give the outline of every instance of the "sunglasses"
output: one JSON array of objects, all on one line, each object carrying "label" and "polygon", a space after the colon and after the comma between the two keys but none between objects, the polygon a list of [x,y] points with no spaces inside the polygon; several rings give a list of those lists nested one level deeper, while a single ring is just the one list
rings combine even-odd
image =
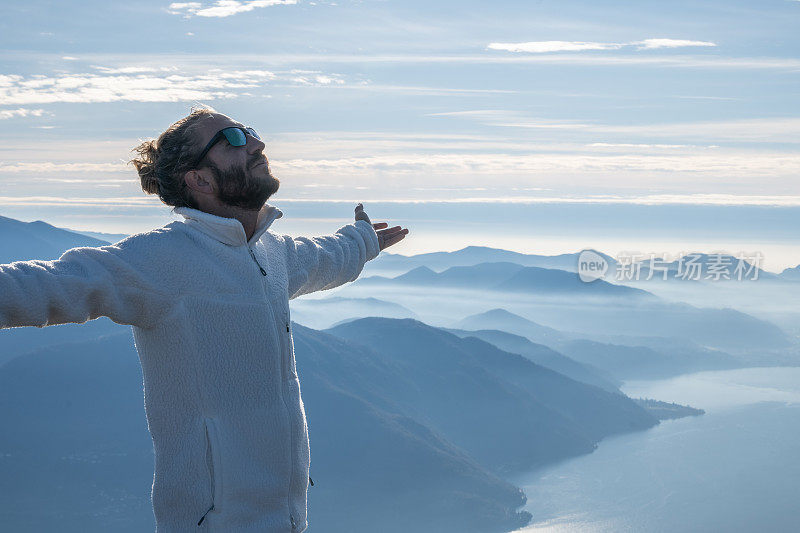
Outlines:
[{"label": "sunglasses", "polygon": [[246,135],[248,134],[260,141],[260,137],[254,129],[249,127],[242,128],[238,127],[227,127],[217,132],[207,144],[196,161],[195,166],[198,166],[213,146],[224,137],[231,146],[238,147],[245,146],[247,142]]}]

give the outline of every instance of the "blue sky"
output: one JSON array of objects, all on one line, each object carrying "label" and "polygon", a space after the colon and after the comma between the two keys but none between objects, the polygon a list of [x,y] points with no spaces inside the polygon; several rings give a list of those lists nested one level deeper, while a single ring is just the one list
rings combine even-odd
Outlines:
[{"label": "blue sky", "polygon": [[6,6],[0,25],[0,214],[24,220],[40,219],[70,228],[116,232],[143,231],[172,220],[167,208],[141,192],[133,169],[125,164],[137,140],[154,136],[200,101],[256,128],[267,140],[271,166],[283,185],[271,202],[285,210],[282,232],[325,232],[349,217],[355,202],[363,201],[373,218],[406,224],[414,234],[395,249],[400,253],[455,248],[472,243],[543,253],[570,251],[584,246],[664,252],[694,247],[762,250],[773,271],[800,262],[800,239],[788,231],[800,212],[800,53],[800,2],[793,0],[754,2],[498,2],[340,1],[104,2],[56,3],[33,0]]}]

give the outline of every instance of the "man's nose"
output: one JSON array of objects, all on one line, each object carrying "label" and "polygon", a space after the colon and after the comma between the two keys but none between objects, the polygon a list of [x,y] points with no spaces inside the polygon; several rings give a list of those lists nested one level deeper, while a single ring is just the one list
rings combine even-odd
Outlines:
[{"label": "man's nose", "polygon": [[247,139],[247,149],[248,153],[253,154],[258,153],[263,151],[266,145],[260,140],[248,134]]}]

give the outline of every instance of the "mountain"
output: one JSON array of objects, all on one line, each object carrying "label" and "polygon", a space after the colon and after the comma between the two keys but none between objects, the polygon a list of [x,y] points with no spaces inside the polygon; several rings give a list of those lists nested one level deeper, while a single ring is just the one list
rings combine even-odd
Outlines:
[{"label": "mountain", "polygon": [[[400,273],[409,271],[420,266],[425,266],[436,271],[441,271],[454,267],[471,266],[483,263],[507,262],[523,266],[534,266],[544,268],[565,270],[575,272],[577,268],[578,258],[580,252],[550,256],[526,254],[495,248],[479,246],[471,246],[452,252],[435,252],[406,256],[384,252],[365,267],[365,271],[371,275],[374,273],[386,276],[395,276]],[[595,251],[607,261],[612,269],[616,266],[616,261],[608,255]]]},{"label": "mountain", "polygon": [[609,374],[591,365],[580,363],[544,345],[531,342],[528,338],[503,331],[495,330],[467,330],[459,329],[441,328],[460,337],[474,336],[508,352],[519,354],[539,365],[553,370],[574,380],[598,387],[611,393],[620,393],[619,387],[622,383],[618,381]]},{"label": "mountain", "polygon": [[799,266],[787,268],[778,275],[779,279],[791,281],[800,281],[800,264]]},{"label": "mountain", "polygon": [[118,234],[98,232],[87,231],[83,231],[75,230],[67,228],[62,228],[72,232],[78,233],[104,241],[110,243],[115,243],[126,238],[130,236],[130,234]]},{"label": "mountain", "polygon": [[561,342],[557,348],[569,357],[581,363],[595,366],[607,372],[619,380],[640,379],[659,379],[697,371],[729,369],[742,366],[739,361],[727,353],[709,349],[683,350],[677,349],[666,344],[660,349],[644,346],[630,346],[604,343],[583,339]]},{"label": "mountain", "polygon": [[656,298],[645,290],[609,283],[600,279],[590,283],[582,282],[576,273],[560,270],[535,267],[526,267],[507,262],[498,263],[481,263],[476,265],[452,267],[438,273],[426,266],[421,266],[394,278],[379,276],[364,278],[356,281],[353,285],[360,287],[377,284],[394,287],[420,286],[437,288],[480,289],[487,289],[504,292],[533,292],[544,295],[559,294],[578,294],[582,296],[599,296],[629,298]]},{"label": "mountain", "polygon": [[372,297],[362,298],[337,297],[323,298],[309,298],[301,297],[290,302],[292,317],[296,321],[313,328],[325,328],[342,321],[367,316],[381,316],[389,318],[418,318],[417,314],[404,306],[387,300]]},{"label": "mountain", "polygon": [[80,246],[102,246],[110,243],[78,233],[61,229],[41,221],[25,222],[10,218],[0,216],[0,264],[34,259],[51,260],[57,259],[68,249]]},{"label": "mountain", "polygon": [[89,531],[113,531],[121,533],[135,533],[155,529],[149,494],[153,476],[153,452],[142,405],[142,376],[130,331],[99,339],[49,346],[12,360],[0,367],[0,411],[3,417],[3,429],[0,433],[0,489],[3,495],[0,505],[4,531],[59,531],[65,533],[81,533]]},{"label": "mountain", "polygon": [[598,296],[631,299],[656,299],[654,295],[644,290],[610,283],[603,280],[596,280],[589,283],[581,281],[576,273],[560,270],[535,267],[526,267],[521,269],[515,274],[493,286],[494,290],[506,292],[534,292],[538,294],[577,294],[583,296]]},{"label": "mountain", "polygon": [[[372,348],[322,332],[309,329],[295,323],[293,327],[298,367],[308,419],[312,454],[311,472],[316,484],[309,491],[310,516],[318,531],[373,531],[379,522],[381,531],[396,533],[411,531],[437,532],[506,531],[525,525],[531,516],[515,510],[526,501],[521,491],[491,473],[405,405],[404,398],[418,388],[416,375],[383,355],[382,344],[370,344]],[[444,400],[445,389],[431,397],[419,398],[420,402],[434,403]],[[360,529],[344,518],[355,514],[370,528]]]},{"label": "mountain", "polygon": [[398,374],[407,376],[407,385],[401,387],[390,383],[372,384],[382,390],[390,390],[394,400],[412,417],[439,431],[446,439],[467,452],[481,464],[495,472],[515,472],[592,450],[598,441],[608,435],[649,427],[655,423],[654,419],[629,399],[574,380],[536,364],[518,354],[509,353],[475,337],[460,338],[443,330],[409,319],[396,320],[371,317],[346,323],[325,331],[355,343],[380,347],[381,360],[393,366]]},{"label": "mountain", "polygon": [[643,259],[640,263],[640,280],[646,280],[651,275],[650,271],[652,266],[652,280],[666,280],[712,282],[745,280],[773,280],[778,279],[777,275],[761,269],[758,264],[747,260],[747,256],[740,258],[724,253],[709,254],[697,252],[691,252],[674,261],[665,263],[656,260]]},{"label": "mountain", "polygon": [[8,361],[18,356],[46,346],[69,342],[96,339],[103,336],[122,333],[130,333],[130,327],[117,324],[105,317],[101,317],[82,324],[62,324],[41,328],[25,327],[4,329],[0,330],[0,367]]},{"label": "mountain", "polygon": [[485,312],[468,316],[454,324],[454,327],[466,330],[500,330],[516,334],[541,344],[546,344],[558,342],[567,338],[565,334],[555,329],[544,326],[501,308],[496,308]]},{"label": "mountain", "polygon": [[[523,337],[522,341],[501,333],[475,335],[505,350],[524,355],[536,362],[578,380],[610,390],[609,385],[616,389],[619,380],[629,379],[666,377],[689,372],[730,368],[737,368],[744,365],[745,361],[722,351],[704,347],[690,341],[678,338],[607,335],[586,335],[581,333],[557,331],[502,309],[495,309],[487,312],[467,317],[455,325],[463,329],[491,328]],[[574,365],[545,352],[541,348],[549,348]],[[535,343],[547,345],[540,348]],[[528,339],[535,342],[526,345]]]},{"label": "mountain", "polygon": [[[575,273],[535,267],[521,267],[508,263],[485,263],[468,267],[454,267],[438,274],[424,266],[390,280],[383,279],[379,287],[366,283],[375,279],[358,280],[341,290],[351,294],[374,294],[376,290],[391,291],[394,299],[421,313],[424,304],[427,314],[421,314],[426,320],[440,324],[448,324],[448,317],[461,308],[475,312],[484,302],[489,309],[501,305],[521,309],[535,321],[541,321],[558,330],[577,332],[578,337],[602,334],[666,337],[681,337],[709,347],[731,351],[761,349],[784,349],[792,344],[785,331],[771,323],[731,308],[698,307],[664,299],[642,289],[608,283],[602,280],[585,283]],[[499,326],[472,326],[464,329],[507,329]],[[549,340],[535,337],[531,340],[549,345]],[[412,277],[413,283],[404,282]]]},{"label": "mountain", "polygon": [[367,277],[357,281],[359,286],[375,284],[384,284],[388,283],[394,285],[400,284],[404,285],[460,288],[467,287],[475,289],[482,288],[488,288],[501,280],[511,276],[516,273],[524,267],[513,263],[501,262],[499,263],[486,263],[465,267],[453,267],[438,273],[426,266],[417,267],[401,275],[391,278],[380,276]]}]

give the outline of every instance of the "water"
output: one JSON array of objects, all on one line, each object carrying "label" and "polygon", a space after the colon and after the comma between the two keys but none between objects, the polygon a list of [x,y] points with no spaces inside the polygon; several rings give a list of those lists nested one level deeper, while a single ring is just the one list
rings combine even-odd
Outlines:
[{"label": "water", "polygon": [[705,415],[668,421],[646,431],[605,439],[594,452],[529,474],[522,479],[512,480],[524,489],[528,497],[526,509],[534,515],[531,525],[519,531],[570,532],[746,532],[753,531],[788,532],[800,529],[800,368],[756,368],[696,373],[665,380],[628,382],[622,389],[628,396],[645,397],[691,405],[707,410]]}]

